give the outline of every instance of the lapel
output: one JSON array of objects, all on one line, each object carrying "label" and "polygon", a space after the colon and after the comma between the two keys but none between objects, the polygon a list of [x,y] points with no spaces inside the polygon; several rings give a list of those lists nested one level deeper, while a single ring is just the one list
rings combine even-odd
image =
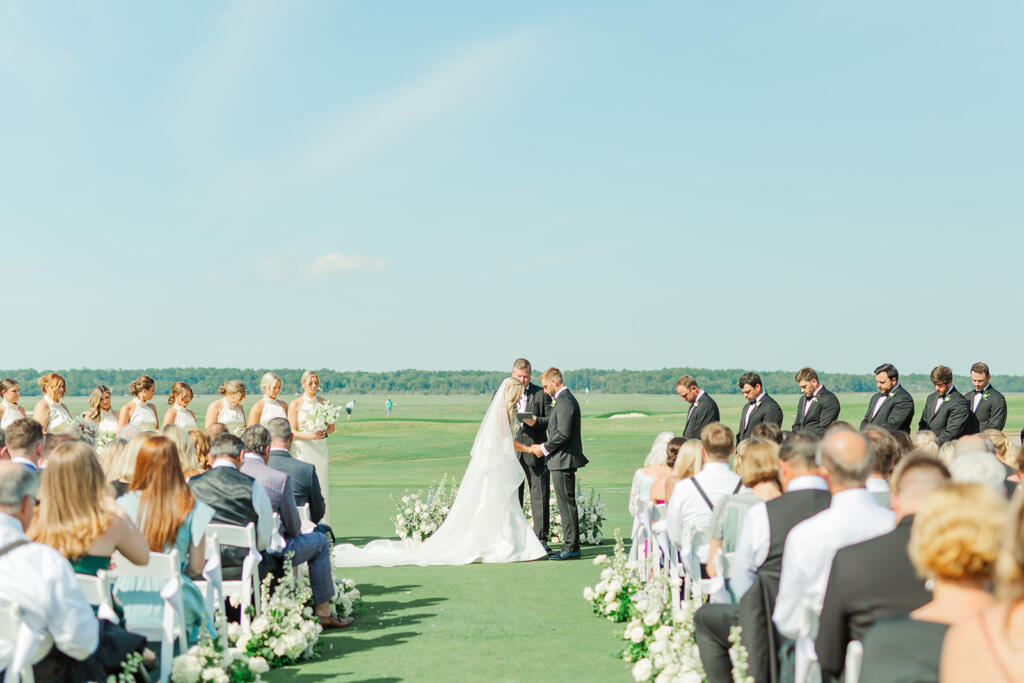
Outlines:
[{"label": "lapel", "polygon": [[[929,420],[937,420],[945,409],[945,401],[935,393],[933,393],[930,398],[934,399],[930,407]],[[936,401],[940,403],[940,405],[936,405]]]}]

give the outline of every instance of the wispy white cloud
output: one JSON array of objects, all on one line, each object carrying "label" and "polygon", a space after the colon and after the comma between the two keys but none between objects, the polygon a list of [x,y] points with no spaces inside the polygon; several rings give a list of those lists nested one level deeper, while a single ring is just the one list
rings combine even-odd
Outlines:
[{"label": "wispy white cloud", "polygon": [[374,260],[362,255],[353,255],[334,252],[315,257],[308,270],[309,274],[315,277],[334,273],[360,270],[385,268],[388,264],[386,260]]}]

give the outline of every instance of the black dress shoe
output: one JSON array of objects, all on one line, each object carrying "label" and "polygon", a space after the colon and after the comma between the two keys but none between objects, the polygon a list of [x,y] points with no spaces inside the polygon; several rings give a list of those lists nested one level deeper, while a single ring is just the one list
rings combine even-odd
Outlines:
[{"label": "black dress shoe", "polygon": [[550,555],[549,560],[557,561],[575,559],[579,559],[581,556],[581,551],[576,551],[574,552],[563,549],[561,552]]},{"label": "black dress shoe", "polygon": [[551,548],[545,543],[541,541],[541,544],[543,548],[546,553],[551,554],[552,552]]}]

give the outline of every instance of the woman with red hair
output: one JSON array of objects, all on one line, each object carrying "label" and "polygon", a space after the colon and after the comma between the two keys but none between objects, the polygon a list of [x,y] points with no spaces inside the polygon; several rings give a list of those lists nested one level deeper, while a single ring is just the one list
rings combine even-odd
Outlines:
[{"label": "woman with red hair", "polygon": [[[139,450],[129,491],[117,501],[143,533],[151,551],[165,553],[177,548],[182,563],[183,581],[182,589],[189,643],[195,643],[203,622],[204,607],[201,593],[188,577],[200,575],[205,559],[205,530],[214,515],[213,508],[195,499],[183,476],[176,446],[173,441],[163,436],[155,435],[147,438]],[[163,586],[160,581],[141,577],[123,577],[116,581],[115,593],[124,606],[127,622],[159,620],[163,610],[163,601],[159,593]],[[207,624],[213,634],[213,624]]]},{"label": "woman with red hair", "polygon": [[37,403],[33,412],[33,418],[42,426],[44,434],[58,434],[68,432],[74,428],[75,424],[68,409],[60,400],[66,392],[66,382],[62,376],[51,371],[38,380],[44,395]]}]

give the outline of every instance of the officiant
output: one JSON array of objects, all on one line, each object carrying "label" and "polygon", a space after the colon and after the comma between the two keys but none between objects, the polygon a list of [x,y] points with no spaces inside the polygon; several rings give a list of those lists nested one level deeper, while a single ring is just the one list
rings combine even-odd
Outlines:
[{"label": "officiant", "polygon": [[[519,487],[519,501],[521,506],[524,500],[524,490],[528,485],[534,531],[546,551],[550,551],[547,544],[550,525],[550,474],[543,458],[538,458],[529,453],[517,453],[525,474],[525,482]],[[526,358],[519,358],[513,364],[511,376],[523,383],[525,390],[517,405],[517,414],[530,414],[535,418],[546,418],[550,412],[551,400],[538,385],[531,383],[532,369],[531,363]],[[534,426],[527,425],[517,418],[515,441],[527,446],[542,443],[546,440],[546,419],[527,420]]]}]

